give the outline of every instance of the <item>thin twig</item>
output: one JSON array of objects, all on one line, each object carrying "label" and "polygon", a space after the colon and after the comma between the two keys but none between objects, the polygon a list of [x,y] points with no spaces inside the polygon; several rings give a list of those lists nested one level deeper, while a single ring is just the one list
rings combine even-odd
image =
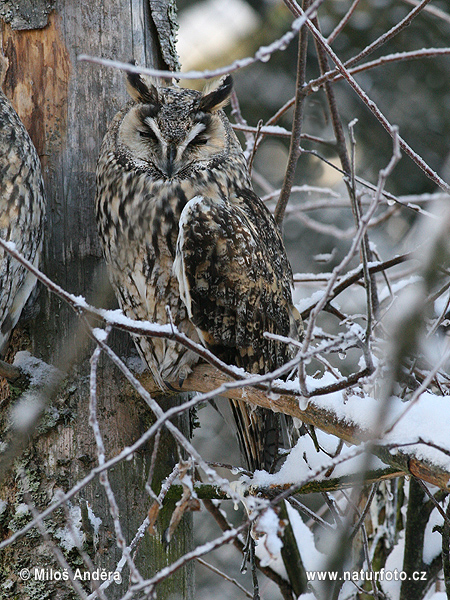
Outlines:
[{"label": "thin twig", "polygon": [[[75,573],[70,565],[67,561],[63,553],[50,536],[43,522],[39,520],[36,524],[39,531],[42,537],[52,552],[61,568],[67,573],[71,584],[81,600],[86,600],[86,594],[79,582],[75,577]],[[18,473],[24,489],[24,499],[35,521],[37,519],[39,514],[32,499],[29,489],[29,482],[22,468],[18,468]]]},{"label": "thin twig", "polygon": [[[265,566],[262,566],[258,558],[256,557],[257,564],[260,571],[277,584],[284,599],[285,600],[293,600],[293,595],[288,582],[275,571],[269,567]],[[226,519],[222,510],[210,500],[204,498],[203,502],[207,511],[211,514],[222,531],[227,531],[233,527]],[[233,544],[239,551],[242,554],[244,550],[244,544],[238,535],[233,541]]]},{"label": "thin twig", "polygon": [[152,593],[156,586],[179,569],[183,567],[190,562],[222,546],[230,543],[237,536],[247,528],[247,524],[245,521],[243,524],[227,531],[217,538],[197,547],[162,569],[150,578],[130,586],[129,590],[122,598],[122,600],[131,600],[137,592],[145,590],[146,595]]},{"label": "thin twig", "polygon": [[400,148],[420,167],[427,177],[446,192],[450,194],[450,185],[445,182],[406,142],[398,133],[395,127],[391,124],[378,107],[368,96],[352,76],[338,57],[326,42],[322,35],[310,21],[307,21],[308,27],[319,42],[323,46],[346,80],[393,139],[397,137]]},{"label": "thin twig", "polygon": [[252,599],[253,595],[247,590],[235,579],[229,576],[225,573],[211,564],[199,557],[196,560],[197,562],[221,577],[234,585],[241,591],[245,594],[246,597]]},{"label": "thin twig", "polygon": [[[433,6],[424,6],[424,12],[428,13],[441,19],[450,24],[450,15],[437,7]],[[417,7],[421,4],[418,0],[402,0],[409,4]]]},{"label": "thin twig", "polygon": [[[301,29],[298,45],[297,68],[296,89],[292,130],[287,167],[281,191],[274,213],[275,220],[281,229],[284,218],[285,211],[290,197],[291,191],[294,181],[297,163],[301,153],[300,141],[302,128],[305,102],[305,96],[303,93],[306,75],[308,32],[306,28]],[[304,9],[308,12],[310,0],[304,0]]]},{"label": "thin twig", "polygon": [[174,78],[182,80],[195,79],[209,79],[223,76],[258,62],[267,62],[275,52],[285,50],[287,46],[297,35],[302,28],[309,16],[313,15],[324,0],[315,0],[306,13],[294,21],[289,31],[284,34],[277,40],[273,42],[268,46],[260,47],[253,57],[248,57],[237,60],[227,66],[218,68],[213,70],[195,71],[171,71],[148,68],[138,66],[128,63],[82,54],[78,55],[78,61],[83,62],[87,62],[121,70],[131,73],[143,74],[158,78],[163,78],[171,80]]},{"label": "thin twig", "polygon": [[358,5],[361,0],[353,0],[351,5],[345,14],[332,32],[327,36],[327,42],[331,45],[336,38],[341,32],[350,19]]},{"label": "thin twig", "polygon": [[359,529],[362,525],[369,511],[374,498],[376,493],[378,489],[378,482],[372,485],[371,490],[363,511],[359,514],[359,518],[357,523],[354,526],[350,537],[353,538],[357,533]]},{"label": "thin twig", "polygon": [[[113,519],[116,537],[116,544],[121,549],[130,570],[130,574],[133,580],[139,582],[143,581],[142,576],[136,566],[126,543],[119,517],[119,510],[115,495],[110,484],[107,470],[103,470],[99,475],[99,480],[102,486],[104,487],[110,508],[110,513]],[[105,464],[105,450],[102,436],[97,418],[97,371],[98,363],[101,353],[101,348],[98,344],[91,357],[90,388],[90,404],[89,423],[93,431],[97,449],[99,467]],[[106,341],[107,332],[102,332],[102,338]]]},{"label": "thin twig", "polygon": [[[363,548],[368,571],[372,574],[370,579],[372,588],[373,595],[376,600],[379,600],[378,588],[377,587],[374,575],[372,562],[370,556],[367,532],[364,522],[366,514],[366,510],[372,501],[374,496],[372,494],[366,504],[365,510],[361,513],[358,507],[348,496],[344,490],[343,493],[348,502],[352,507],[358,517],[358,529],[361,529],[363,541]],[[374,484],[371,491],[372,493],[376,487]]]},{"label": "thin twig", "polygon": [[[447,193],[450,193],[450,185],[443,180],[406,142],[404,139],[399,136],[394,127],[356,81],[347,68],[377,48],[404,28],[409,25],[414,18],[430,0],[422,0],[419,6],[411,11],[408,16],[388,32],[379,38],[358,55],[344,64],[332,49],[320,32],[314,25],[309,18],[306,22],[308,27],[321,46],[323,46],[330,58],[336,65],[337,69],[385,129],[391,137],[398,136],[399,143],[401,148],[416,164],[425,173],[427,177]],[[302,15],[303,11],[294,0],[284,0],[285,2],[296,16]],[[328,73],[323,75],[324,79],[321,83],[323,84],[330,79]],[[318,81],[316,79],[315,88],[317,87]],[[306,89],[302,91],[306,93]]]},{"label": "thin twig", "polygon": [[444,509],[439,503],[431,492],[422,480],[418,478],[415,478],[417,482],[422,489],[443,518],[448,527],[450,527],[450,517],[446,513]]}]

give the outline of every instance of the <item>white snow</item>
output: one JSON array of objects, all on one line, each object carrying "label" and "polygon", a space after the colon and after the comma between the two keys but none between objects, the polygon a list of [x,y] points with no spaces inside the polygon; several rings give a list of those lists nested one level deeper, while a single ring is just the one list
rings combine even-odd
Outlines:
[{"label": "white snow", "polygon": [[11,424],[14,430],[25,433],[31,429],[37,421],[42,411],[42,401],[32,390],[23,394],[13,407],[12,406],[10,417]]},{"label": "white snow", "polygon": [[[382,437],[382,441],[387,443],[414,444],[414,454],[420,460],[428,461],[450,471],[450,457],[437,448],[426,443],[441,447],[450,453],[450,421],[442,416],[447,414],[450,407],[450,398],[446,396],[438,396],[426,390],[414,404],[403,402],[400,398],[394,397],[389,400],[386,431],[400,417],[399,421],[395,426],[392,431]],[[341,391],[321,396],[314,397],[309,403],[333,413],[337,418],[366,432],[370,436],[377,424],[381,403],[368,395],[362,396],[354,394],[344,395]],[[336,381],[330,374],[326,374],[321,380],[310,378],[306,379],[310,390]],[[412,451],[410,445],[406,451]]]},{"label": "white snow", "polygon": [[436,315],[440,315],[445,309],[449,310],[448,306],[447,306],[449,302],[449,294],[448,292],[446,293],[441,295],[436,299],[434,303],[434,307]]},{"label": "white snow", "polygon": [[[300,437],[296,445],[290,452],[280,470],[273,474],[263,471],[256,471],[251,481],[252,485],[264,487],[269,486],[281,486],[294,483],[301,484],[309,479],[314,473],[314,480],[319,481],[325,478],[325,473],[330,465],[330,459],[322,452],[317,452],[316,448],[312,439],[308,434]],[[376,457],[363,455],[351,456],[354,452],[352,448],[344,448],[339,456],[343,458],[349,455],[348,459],[334,467],[331,478],[358,474],[364,469],[386,468],[385,464]],[[337,437],[316,430],[316,435],[321,446],[330,451],[332,446],[338,443]],[[321,472],[318,476],[317,471]]]},{"label": "white snow", "polygon": [[69,294],[70,298],[76,303],[79,308],[89,308],[89,306],[84,297],[80,295],[76,296],[72,294]]},{"label": "white snow", "polygon": [[[407,287],[418,284],[423,282],[423,278],[418,275],[412,275],[399,281],[391,285],[391,291],[387,286],[379,293],[379,301],[382,302],[391,297],[391,294],[396,295],[404,291]],[[402,311],[405,309],[402,303]]]},{"label": "white snow", "polygon": [[[446,396],[438,396],[426,390],[413,405],[396,397],[391,398],[388,403],[384,431],[389,431],[376,442],[393,445],[398,444],[400,449],[392,448],[391,452],[403,451],[413,453],[418,460],[429,462],[450,472],[450,421],[442,416],[448,414],[450,406],[450,398]],[[314,397],[308,401],[308,406],[317,407],[329,412],[330,416],[344,422],[350,427],[356,426],[368,440],[375,437],[375,432],[379,425],[379,413],[384,404],[368,395],[337,392]],[[322,453],[317,452],[310,436],[302,436],[279,471],[271,476],[266,471],[256,471],[251,485],[263,486],[301,483],[311,476],[312,472],[321,468],[325,471],[331,460]],[[331,476],[336,477],[358,473],[362,468],[371,469],[382,468],[386,466],[374,456],[368,464],[366,456],[354,457],[336,466]],[[307,385],[310,391],[337,381],[330,373],[326,373],[321,379],[307,377]],[[338,438],[316,430],[319,443],[331,454]],[[342,450],[340,457],[354,454],[354,448]],[[282,385],[289,388],[289,381]],[[395,423],[391,431],[387,430]]]},{"label": "white snow", "polygon": [[290,135],[290,132],[285,128],[281,126],[277,125],[266,125],[261,128],[261,131],[270,135],[270,134],[275,135],[286,134]]},{"label": "white snow", "polygon": [[316,549],[313,532],[311,530],[305,523],[298,512],[287,502],[287,510],[290,522],[293,529],[295,538],[297,542],[298,547],[301,551],[301,555],[304,566],[307,571],[318,571],[323,570],[326,557]]},{"label": "white snow", "polygon": [[[398,542],[387,558],[385,565],[385,572],[389,572],[393,573],[396,568],[399,572],[402,568],[405,547],[404,536],[404,531],[401,531],[400,533]],[[391,599],[399,598],[400,592],[401,582],[400,578],[395,579],[393,576],[390,580],[385,579],[382,583],[382,589]]]},{"label": "white snow", "polygon": [[33,356],[27,351],[20,351],[15,354],[13,365],[21,369],[30,379],[30,387],[34,387],[39,388],[46,384],[50,383],[52,378],[60,376],[61,374],[56,368]]},{"label": "white snow", "polygon": [[429,564],[442,552],[442,534],[438,531],[433,531],[434,526],[443,526],[443,518],[436,508],[434,509],[431,514],[425,530],[425,535],[423,551],[423,560],[425,564]]},{"label": "white snow", "polygon": [[257,553],[261,561],[261,566],[268,566],[274,560],[280,556],[282,546],[281,533],[282,535],[279,519],[273,508],[269,507],[258,517],[253,530],[253,535],[260,536],[257,542]]},{"label": "white snow", "polygon": [[94,328],[93,330],[93,334],[97,340],[105,342],[108,336],[108,332],[104,329],[100,328]]},{"label": "white snow", "polygon": [[119,325],[131,328],[136,328],[144,332],[152,333],[159,332],[169,334],[171,334],[173,329],[170,324],[165,324],[163,325],[147,321],[137,320],[127,317],[119,308],[114,310],[100,310],[99,312],[106,322],[111,325]]},{"label": "white snow", "polygon": [[94,533],[94,544],[96,544],[98,540],[98,535],[100,527],[102,523],[102,519],[99,517],[95,516],[94,512],[93,512],[92,508],[88,502],[86,502],[88,513],[88,518],[92,526]]},{"label": "white snow", "polygon": [[324,290],[318,290],[308,297],[300,299],[295,302],[295,306],[300,313],[308,309],[316,304],[321,301],[324,295]]},{"label": "white snow", "polygon": [[71,520],[71,526],[67,525],[57,530],[54,535],[60,540],[61,545],[66,551],[70,551],[74,547],[82,544],[84,538],[84,534],[82,528],[81,508],[76,505],[69,505],[69,516]]},{"label": "white snow", "polygon": [[21,517],[23,515],[28,514],[30,509],[26,503],[20,503],[16,508],[14,517],[15,515],[16,519],[17,517]]}]

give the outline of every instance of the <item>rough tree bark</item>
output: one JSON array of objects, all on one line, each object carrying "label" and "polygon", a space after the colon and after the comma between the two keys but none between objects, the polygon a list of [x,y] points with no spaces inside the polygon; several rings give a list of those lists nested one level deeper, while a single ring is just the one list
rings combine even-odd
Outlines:
[{"label": "rough tree bark", "polygon": [[[94,220],[95,167],[98,150],[108,122],[127,98],[122,73],[77,62],[77,55],[83,52],[127,61],[134,58],[138,64],[170,68],[176,64],[171,44],[160,25],[164,15],[174,9],[172,0],[160,0],[155,8],[150,0],[93,0],[89,3],[79,0],[31,3],[27,0],[17,0],[13,3],[2,2],[0,8],[1,56],[4,64],[2,85],[32,137],[42,161],[48,207],[42,270],[65,289],[99,303],[105,302],[95,289],[102,261]],[[38,301],[41,309],[37,318],[25,328],[14,347],[28,348],[33,355],[69,371],[62,387],[48,409],[36,433],[1,486],[0,541],[10,536],[31,518],[24,505],[23,484],[17,474],[20,467],[30,487],[32,501],[40,511],[50,504],[58,489],[67,491],[97,464],[97,452],[89,420],[89,356],[94,347],[86,338],[82,345],[77,316],[46,289],[41,288]],[[63,551],[70,565],[86,570],[76,548],[72,548],[67,536],[67,510],[71,515],[75,526],[83,535],[83,545],[96,567],[113,570],[121,556],[104,488],[97,477],[68,502],[66,511],[60,509],[45,521],[47,532]],[[117,371],[105,359],[101,364],[99,382],[101,390],[98,413],[108,458],[116,455],[145,431],[152,418],[144,402],[134,394]],[[34,530],[0,552],[0,597],[5,598],[73,598],[71,586],[55,580],[39,581],[32,576],[27,582],[20,579],[20,569],[37,567],[61,571],[48,544],[44,544],[41,535]],[[109,472],[109,479],[117,500],[125,540],[128,545],[146,515],[151,502],[145,488],[152,448],[148,445],[125,464],[121,463]],[[163,514],[155,537],[146,534],[139,543],[135,561],[142,575],[149,576],[189,549],[190,521],[186,519],[167,549],[161,543],[161,535],[165,527]],[[158,599],[178,593],[187,598],[192,597],[193,577],[192,568],[181,570],[158,588]],[[165,476],[178,458],[172,439],[161,441],[158,462],[161,466],[160,478]],[[112,584],[108,589],[107,598],[120,597],[127,588],[129,571],[124,568],[123,584]],[[9,409],[15,402],[10,397],[0,408],[1,428],[6,429]],[[130,341],[117,337],[115,347],[121,355],[130,350]],[[64,360],[69,354],[77,357],[71,365]]]}]

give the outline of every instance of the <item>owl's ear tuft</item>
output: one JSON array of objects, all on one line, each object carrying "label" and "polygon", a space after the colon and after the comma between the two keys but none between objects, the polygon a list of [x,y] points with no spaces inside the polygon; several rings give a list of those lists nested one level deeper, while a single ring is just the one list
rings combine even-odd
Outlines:
[{"label": "owl's ear tuft", "polygon": [[127,90],[132,99],[139,103],[148,104],[159,104],[159,101],[157,89],[150,78],[148,78],[138,73],[127,72]]},{"label": "owl's ear tuft", "polygon": [[232,76],[228,75],[221,79],[212,89],[210,88],[205,90],[199,102],[199,109],[206,112],[214,112],[224,107],[229,101],[233,86]]}]

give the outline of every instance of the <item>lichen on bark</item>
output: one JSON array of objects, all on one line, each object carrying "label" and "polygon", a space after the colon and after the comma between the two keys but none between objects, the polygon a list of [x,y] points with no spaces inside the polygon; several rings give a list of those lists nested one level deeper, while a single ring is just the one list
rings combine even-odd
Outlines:
[{"label": "lichen on bark", "polygon": [[0,0],[0,18],[9,23],[14,30],[19,30],[42,29],[48,24],[48,16],[53,9],[55,4],[55,0],[25,0],[20,3],[14,2],[10,0]]}]

